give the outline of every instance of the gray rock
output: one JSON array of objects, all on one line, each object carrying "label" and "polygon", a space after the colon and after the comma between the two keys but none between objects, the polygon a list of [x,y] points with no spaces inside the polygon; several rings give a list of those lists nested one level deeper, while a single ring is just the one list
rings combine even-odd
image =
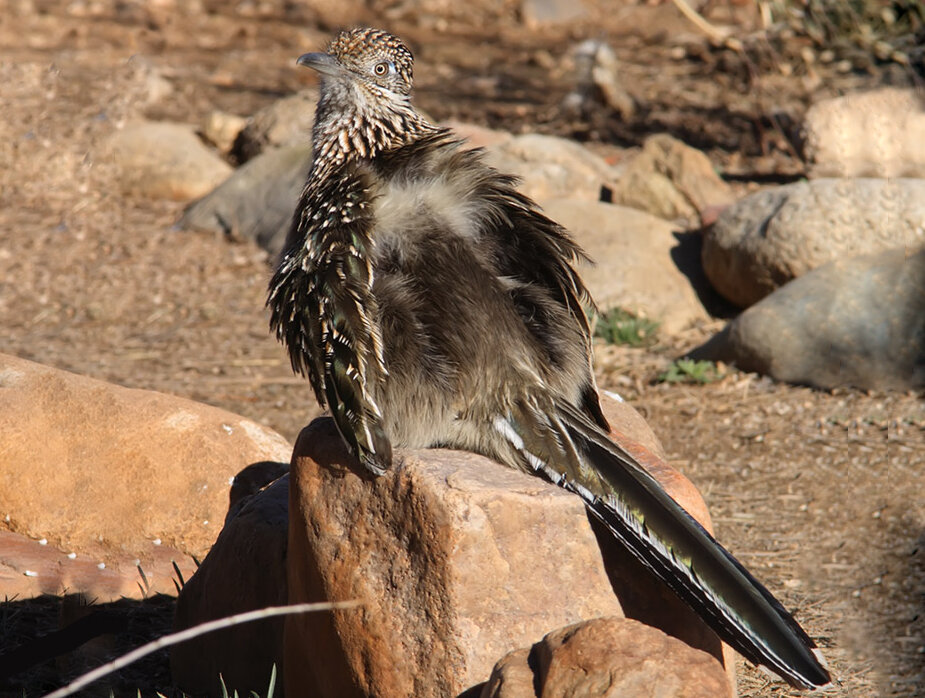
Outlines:
[{"label": "gray rock", "polygon": [[718,360],[736,364],[741,369],[769,375],[779,380],[825,388],[852,386],[864,389],[916,389],[925,386],[925,251],[924,247],[915,252],[899,249],[832,262],[786,285],[743,313],[703,346],[691,353],[692,358]]},{"label": "gray rock", "polygon": [[[286,605],[288,599],[286,572],[289,479],[287,473],[265,488],[246,498],[229,517],[217,540],[197,571],[187,582],[178,597],[174,625],[176,632],[208,621],[270,606]],[[265,695],[273,664],[277,666],[277,696],[282,694],[284,619],[277,617],[216,631],[172,647],[170,655],[173,682],[188,694],[221,696],[220,674],[229,694],[249,695],[250,691]]]},{"label": "gray rock", "polygon": [[181,228],[202,230],[251,239],[275,256],[282,249],[301,190],[304,185],[310,165],[311,147],[309,143],[300,143],[270,149],[240,167],[216,189],[187,208],[178,224]]},{"label": "gray rock", "polygon": [[561,199],[541,201],[545,213],[568,229],[593,260],[593,265],[581,263],[579,270],[598,305],[603,309],[617,306],[660,322],[662,331],[674,333],[692,323],[708,317],[689,278],[679,268],[675,258],[680,247],[673,224],[636,209],[604,203]]},{"label": "gray rock", "polygon": [[190,200],[204,195],[225,179],[231,172],[231,167],[203,144],[190,125],[166,122],[136,122],[114,132],[103,145],[101,157],[105,164],[114,168],[117,182],[124,192],[154,198],[165,198],[177,200]]},{"label": "gray rock", "polygon": [[239,162],[245,162],[255,157],[268,148],[298,143],[303,144],[310,142],[312,126],[318,99],[318,89],[310,88],[280,99],[265,107],[252,116],[237,136],[231,152]]},{"label": "gray rock", "polygon": [[811,177],[925,177],[925,96],[920,90],[889,87],[825,100],[814,105],[806,113],[803,127],[804,155],[808,163]]},{"label": "gray rock", "polygon": [[702,260],[705,273],[718,292],[738,307],[748,307],[784,284],[829,261],[906,246],[915,247],[925,242],[925,179],[821,179],[801,182],[759,192],[743,199],[723,211],[704,237]]}]

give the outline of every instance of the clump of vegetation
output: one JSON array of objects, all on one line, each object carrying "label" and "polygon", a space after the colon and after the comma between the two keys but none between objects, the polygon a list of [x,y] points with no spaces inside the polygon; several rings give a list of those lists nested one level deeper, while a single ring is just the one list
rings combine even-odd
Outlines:
[{"label": "clump of vegetation", "polygon": [[689,383],[704,384],[716,381],[723,377],[715,363],[711,361],[697,361],[690,359],[678,359],[671,364],[665,372],[661,373],[658,377],[659,382],[678,383]]},{"label": "clump of vegetation", "polygon": [[658,322],[635,314],[621,308],[614,308],[594,317],[594,335],[612,344],[636,347],[652,347],[657,341]]},{"label": "clump of vegetation", "polygon": [[759,3],[764,17],[777,31],[778,35],[784,38],[783,28],[789,29],[791,34],[808,38],[824,60],[847,60],[856,68],[868,67],[871,62],[893,62],[925,71],[925,4],[920,0],[764,0]]}]

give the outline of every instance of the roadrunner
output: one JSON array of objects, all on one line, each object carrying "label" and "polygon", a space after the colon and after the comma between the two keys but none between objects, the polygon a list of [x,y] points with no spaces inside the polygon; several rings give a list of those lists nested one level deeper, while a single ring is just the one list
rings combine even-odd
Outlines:
[{"label": "roadrunner", "polygon": [[297,63],[320,72],[322,80],[313,133],[313,162],[268,297],[272,328],[287,347],[294,371],[307,375],[320,403],[327,406],[348,448],[371,474],[382,474],[391,467],[393,446],[409,448],[447,447],[479,453],[508,466],[543,477],[581,497],[589,510],[646,566],[688,604],[727,642],[750,661],[768,667],[796,687],[813,688],[831,681],[814,644],[787,611],[625,451],[611,441],[591,369],[591,339],[584,307],[592,302],[573,266],[584,254],[565,231],[515,188],[515,180],[486,166],[480,151],[467,149],[448,130],[428,123],[410,104],[413,56],[400,39],[380,30],[360,29],[338,34],[326,52],[304,54]]}]

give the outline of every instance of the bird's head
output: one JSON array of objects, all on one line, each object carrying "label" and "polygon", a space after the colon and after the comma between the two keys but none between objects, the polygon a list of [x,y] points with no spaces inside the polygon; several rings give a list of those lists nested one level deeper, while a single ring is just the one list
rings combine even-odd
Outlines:
[{"label": "bird's head", "polygon": [[296,63],[316,70],[322,77],[321,92],[314,130],[315,147],[326,149],[328,155],[348,157],[353,153],[365,158],[407,141],[422,120],[412,108],[409,98],[412,86],[413,56],[405,44],[393,35],[379,29],[361,28],[342,32],[336,36],[325,52],[309,53],[300,56]]},{"label": "bird's head", "polygon": [[297,63],[315,70],[327,78],[328,83],[349,83],[384,98],[391,96],[407,97],[410,93],[412,84],[413,56],[404,43],[397,37],[381,30],[366,28],[361,28],[339,33],[324,53],[308,53],[299,57]]}]

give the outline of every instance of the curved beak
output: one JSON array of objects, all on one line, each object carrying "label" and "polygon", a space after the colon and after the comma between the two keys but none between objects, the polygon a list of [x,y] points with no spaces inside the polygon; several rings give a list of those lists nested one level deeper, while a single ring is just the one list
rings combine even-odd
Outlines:
[{"label": "curved beak", "polygon": [[344,72],[344,68],[340,65],[334,57],[329,54],[321,52],[314,52],[301,55],[296,61],[298,65],[304,66],[315,70],[324,75],[335,76],[340,75]]}]

